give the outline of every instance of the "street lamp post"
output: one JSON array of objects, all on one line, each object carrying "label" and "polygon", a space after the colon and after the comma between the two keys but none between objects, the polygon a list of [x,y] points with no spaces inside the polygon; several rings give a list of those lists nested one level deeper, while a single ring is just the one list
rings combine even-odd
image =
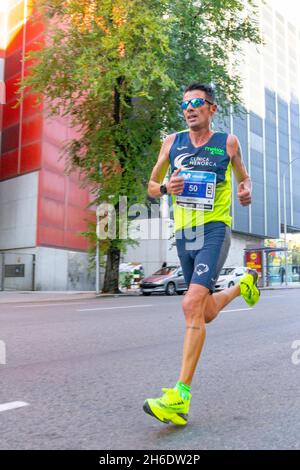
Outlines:
[{"label": "street lamp post", "polygon": [[289,284],[288,283],[287,281],[288,275],[288,256],[287,235],[287,229],[286,198],[286,173],[287,169],[291,166],[294,161],[299,160],[300,160],[300,157],[296,157],[298,158],[293,159],[286,167],[283,174],[283,193],[284,223],[284,237],[285,257],[285,285]]},{"label": "street lamp post", "polygon": [[288,284],[287,280],[288,272],[288,264],[287,245],[287,224],[286,205],[286,173],[284,170],[283,181],[283,195],[284,215],[284,237],[285,257],[285,282],[286,286]]},{"label": "street lamp post", "polygon": [[100,291],[100,248],[99,244],[100,234],[100,207],[101,206],[97,205],[96,212],[96,238],[97,236],[96,243],[96,295],[99,295]]},{"label": "street lamp post", "polygon": [[[100,216],[101,208],[99,202],[100,201],[97,201],[96,212],[96,257],[95,261],[96,267],[96,278],[95,282],[96,284],[95,288],[96,292],[96,296],[100,294],[101,275],[100,277],[101,270],[100,261]],[[102,176],[102,164],[100,161],[99,166],[99,176]],[[100,192],[100,186],[99,184],[99,191],[96,196],[99,196]]]}]

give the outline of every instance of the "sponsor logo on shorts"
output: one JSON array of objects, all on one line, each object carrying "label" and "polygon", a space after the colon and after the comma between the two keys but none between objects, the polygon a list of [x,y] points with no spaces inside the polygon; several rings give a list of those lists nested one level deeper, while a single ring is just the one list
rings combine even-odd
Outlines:
[{"label": "sponsor logo on shorts", "polygon": [[208,265],[200,263],[201,264],[199,264],[195,267],[195,271],[197,274],[199,276],[209,271],[209,269]]}]

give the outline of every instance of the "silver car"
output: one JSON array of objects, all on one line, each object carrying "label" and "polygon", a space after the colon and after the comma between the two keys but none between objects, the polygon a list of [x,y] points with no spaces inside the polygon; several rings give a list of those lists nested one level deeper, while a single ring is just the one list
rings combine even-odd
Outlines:
[{"label": "silver car", "polygon": [[156,271],[153,275],[143,278],[140,285],[142,295],[148,296],[155,292],[164,293],[167,295],[173,295],[176,293],[181,294],[188,289],[184,279],[182,269],[180,266],[167,266]]}]

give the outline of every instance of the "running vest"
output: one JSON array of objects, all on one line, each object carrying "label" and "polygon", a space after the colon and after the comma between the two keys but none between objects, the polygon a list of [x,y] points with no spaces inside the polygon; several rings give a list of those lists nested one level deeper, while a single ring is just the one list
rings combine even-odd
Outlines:
[{"label": "running vest", "polygon": [[172,195],[175,229],[176,230],[198,226],[211,222],[220,221],[231,227],[231,215],[230,217],[231,197],[231,162],[226,150],[226,145],[228,134],[219,132],[215,132],[204,146],[194,147],[190,139],[189,129],[181,132],[177,133],[169,154],[170,163],[172,172],[177,168],[181,168],[185,171],[191,171],[212,172],[216,174],[215,181],[216,180],[213,210],[199,210],[182,207],[176,202],[176,196]]}]

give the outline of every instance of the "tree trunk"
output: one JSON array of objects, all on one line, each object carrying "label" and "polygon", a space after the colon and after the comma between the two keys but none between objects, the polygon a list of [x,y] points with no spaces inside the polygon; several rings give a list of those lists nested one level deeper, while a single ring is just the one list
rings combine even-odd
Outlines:
[{"label": "tree trunk", "polygon": [[107,257],[105,273],[104,284],[102,292],[105,293],[120,293],[119,286],[119,273],[120,255],[120,251],[118,248],[111,246],[107,253]]},{"label": "tree trunk", "polygon": [[[112,245],[111,245],[107,253],[107,257],[103,290],[101,291],[104,293],[117,293],[121,292],[119,289],[119,274],[120,254],[120,250]],[[121,120],[121,98],[119,89],[124,83],[124,77],[119,77],[117,80],[117,85],[114,90],[113,117],[115,124],[119,124]],[[124,157],[119,160],[124,174],[125,168],[125,162]],[[118,213],[118,203],[115,208]]]}]

